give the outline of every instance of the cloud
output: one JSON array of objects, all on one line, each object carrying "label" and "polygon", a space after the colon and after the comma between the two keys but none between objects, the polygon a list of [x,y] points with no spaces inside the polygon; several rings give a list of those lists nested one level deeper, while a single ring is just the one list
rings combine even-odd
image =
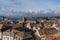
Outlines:
[{"label": "cloud", "polygon": [[60,10],[60,4],[55,7],[57,8],[55,9]]},{"label": "cloud", "polygon": [[[9,16],[13,17],[11,16],[16,17],[14,16],[18,17],[25,16],[29,17],[33,17],[44,16],[59,16],[59,13],[58,12],[54,13],[56,12],[50,9],[46,10],[39,10],[41,11],[33,10],[35,11],[30,10],[20,11],[12,10],[14,11],[10,10],[6,10],[8,9],[1,11],[0,13],[3,13],[1,14],[0,15]],[[37,11],[37,12],[36,13],[36,11]]]},{"label": "cloud", "polygon": [[21,5],[21,4],[20,0],[10,0],[11,3],[15,5]]},{"label": "cloud", "polygon": [[52,1],[52,0],[47,1],[49,0],[42,0],[44,1],[40,0],[0,0],[0,7],[1,5],[0,10],[0,15],[9,16],[45,16],[43,15],[47,16],[51,15],[49,16],[53,15],[58,14],[56,15],[60,14],[60,7],[59,3],[60,3],[58,0],[56,3],[56,0]]}]

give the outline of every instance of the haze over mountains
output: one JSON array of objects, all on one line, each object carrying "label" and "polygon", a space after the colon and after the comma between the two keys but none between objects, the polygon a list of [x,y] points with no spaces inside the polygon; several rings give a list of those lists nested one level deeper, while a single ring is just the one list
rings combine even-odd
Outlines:
[{"label": "haze over mountains", "polygon": [[45,16],[50,17],[60,16],[60,12],[56,10],[57,11],[55,11],[48,9],[46,10],[33,10],[35,11],[31,10],[26,10],[22,11],[12,10],[8,10],[0,11],[0,15],[10,17],[24,17],[22,16],[29,17],[41,17]]},{"label": "haze over mountains", "polygon": [[60,0],[0,0],[0,16],[14,17],[20,17],[25,16],[30,17],[34,17],[47,16],[49,17],[60,16]]}]

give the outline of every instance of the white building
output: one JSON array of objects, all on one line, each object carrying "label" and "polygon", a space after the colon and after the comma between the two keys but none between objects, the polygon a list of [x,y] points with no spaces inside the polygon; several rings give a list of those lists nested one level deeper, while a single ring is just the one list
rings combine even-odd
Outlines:
[{"label": "white building", "polygon": [[13,29],[12,31],[8,30],[3,32],[2,36],[2,40],[22,40],[26,38],[32,37],[32,36],[26,33],[18,31],[18,30]]}]

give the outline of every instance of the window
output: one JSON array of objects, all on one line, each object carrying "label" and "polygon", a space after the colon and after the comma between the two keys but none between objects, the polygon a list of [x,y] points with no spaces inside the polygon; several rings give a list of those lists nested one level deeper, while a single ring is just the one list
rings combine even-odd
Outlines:
[{"label": "window", "polygon": [[9,37],[4,37],[3,40],[9,40]]},{"label": "window", "polygon": [[17,40],[17,37],[15,37],[15,40]]},{"label": "window", "polygon": [[1,28],[0,31],[1,33]]},{"label": "window", "polygon": [[20,40],[20,38],[17,39]]}]

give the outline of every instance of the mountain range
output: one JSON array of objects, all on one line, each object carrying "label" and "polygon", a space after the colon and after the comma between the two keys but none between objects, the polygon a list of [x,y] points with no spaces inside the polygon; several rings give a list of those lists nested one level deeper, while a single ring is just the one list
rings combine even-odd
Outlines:
[{"label": "mountain range", "polygon": [[32,10],[24,11],[12,11],[6,10],[8,11],[2,11],[0,12],[0,16],[13,17],[18,17],[16,18],[23,17],[45,17],[43,16],[47,17],[51,17],[60,16],[60,12],[58,11],[47,10],[39,11],[30,11]]}]

